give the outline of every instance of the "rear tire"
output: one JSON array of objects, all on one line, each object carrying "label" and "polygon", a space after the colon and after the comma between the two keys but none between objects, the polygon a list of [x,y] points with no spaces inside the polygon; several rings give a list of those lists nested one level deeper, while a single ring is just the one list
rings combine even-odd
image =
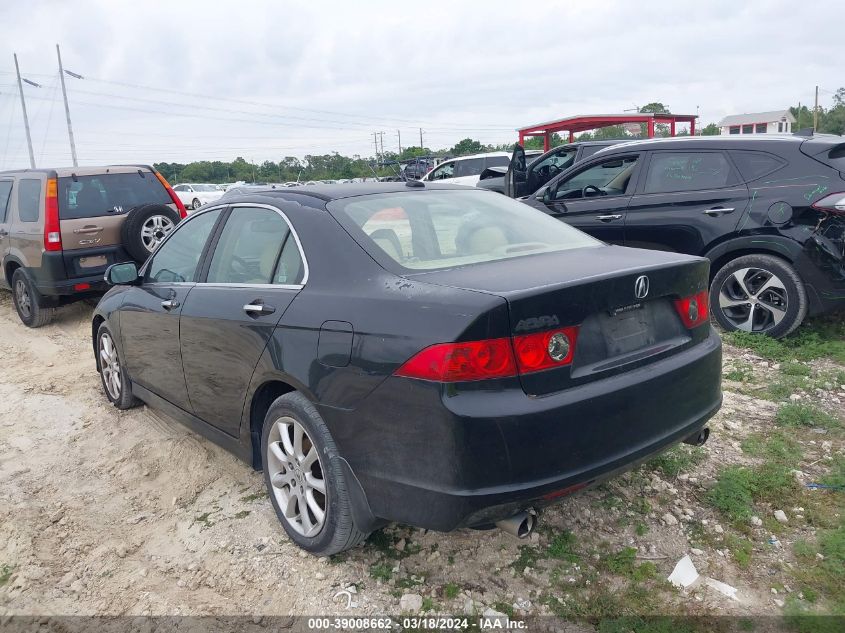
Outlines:
[{"label": "rear tire", "polygon": [[22,268],[18,268],[13,272],[12,281],[13,301],[20,319],[27,327],[38,328],[50,323],[55,313],[55,308],[45,306],[43,298]]},{"label": "rear tire", "polygon": [[716,273],[711,284],[710,293],[711,312],[720,326],[727,331],[745,331],[757,334],[765,334],[774,338],[781,338],[794,331],[805,318],[808,306],[805,288],[797,272],[787,261],[775,256],[760,254],[751,254],[731,260]]},{"label": "rear tire", "polygon": [[104,392],[110,402],[118,409],[125,410],[138,406],[141,402],[132,395],[131,383],[127,375],[112,334],[106,324],[102,322],[97,333],[97,366],[99,371]]},{"label": "rear tire", "polygon": [[140,206],[130,211],[122,227],[122,241],[125,249],[138,263],[143,263],[166,236],[181,220],[180,214],[165,205],[157,204],[150,204]]},{"label": "rear tire", "polygon": [[301,394],[294,392],[278,397],[270,407],[265,417],[261,442],[264,480],[272,504],[278,518],[291,540],[301,548],[318,556],[329,556],[352,548],[363,542],[369,534],[357,529],[353,520],[345,475],[339,465],[337,448],[323,420],[313,405]]},{"label": "rear tire", "polygon": [[195,198],[192,202],[191,209],[195,210],[199,209],[202,204],[199,199]]}]

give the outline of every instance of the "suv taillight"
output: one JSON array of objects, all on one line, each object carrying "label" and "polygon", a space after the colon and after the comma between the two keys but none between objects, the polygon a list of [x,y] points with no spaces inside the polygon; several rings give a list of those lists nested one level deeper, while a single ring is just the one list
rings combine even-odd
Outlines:
[{"label": "suv taillight", "polygon": [[709,321],[709,294],[707,290],[702,291],[689,297],[682,298],[674,301],[675,308],[684,324],[686,328],[691,329],[699,326]]},{"label": "suv taillight", "polygon": [[172,201],[176,206],[181,218],[187,217],[187,212],[185,207],[181,200],[178,197],[168,182],[159,172],[155,171],[155,175],[159,181],[164,187]]},{"label": "suv taillight", "polygon": [[835,214],[841,214],[845,215],[845,192],[839,192],[830,194],[818,200],[811,205],[813,208]]},{"label": "suv taillight", "polygon": [[62,246],[58,206],[57,183],[57,179],[51,178],[46,181],[45,213],[44,232],[44,249],[47,251],[60,251]]}]

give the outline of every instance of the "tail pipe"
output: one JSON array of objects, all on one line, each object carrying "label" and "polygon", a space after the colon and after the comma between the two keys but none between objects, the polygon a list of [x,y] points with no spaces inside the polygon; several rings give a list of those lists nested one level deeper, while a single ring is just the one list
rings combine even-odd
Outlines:
[{"label": "tail pipe", "polygon": [[500,529],[518,538],[522,539],[526,538],[535,530],[537,515],[534,510],[528,510],[516,514],[500,521],[496,522],[496,526]]},{"label": "tail pipe", "polygon": [[705,427],[700,430],[684,439],[683,442],[694,446],[702,446],[706,442],[709,437],[709,427]]}]

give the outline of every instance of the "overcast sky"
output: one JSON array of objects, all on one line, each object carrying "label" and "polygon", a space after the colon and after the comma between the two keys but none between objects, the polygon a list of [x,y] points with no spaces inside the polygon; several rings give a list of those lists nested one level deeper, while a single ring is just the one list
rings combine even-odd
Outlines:
[{"label": "overcast sky", "polygon": [[56,1],[2,2],[0,18],[0,169],[28,166],[21,107],[14,76],[13,52],[18,53],[22,74],[42,87],[25,86],[36,160],[39,167],[71,164],[54,45],[60,43],[65,66],[85,79],[66,78],[80,163],[230,160],[239,155],[252,161],[330,152],[373,155],[373,131],[383,131],[384,149],[398,149],[397,129],[403,145],[419,144],[419,127],[429,148],[448,147],[467,136],[489,143],[513,142],[516,127],[574,114],[619,112],[659,100],[676,113],[700,113],[703,125],[727,114],[782,109],[798,102],[811,104],[816,83],[822,105],[829,106],[833,91],[845,84],[844,1],[810,0],[800,3],[772,0],[669,2],[592,0],[543,2],[427,0],[423,2],[287,2]]}]

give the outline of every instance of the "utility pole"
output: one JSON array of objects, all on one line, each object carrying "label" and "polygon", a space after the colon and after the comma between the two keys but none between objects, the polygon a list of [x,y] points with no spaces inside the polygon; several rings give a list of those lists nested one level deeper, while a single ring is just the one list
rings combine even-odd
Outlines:
[{"label": "utility pole", "polygon": [[815,101],[813,119],[813,130],[815,134],[818,128],[818,118],[819,104],[818,106],[819,88],[817,84],[815,87]]},{"label": "utility pole", "polygon": [[421,128],[419,128],[420,140],[420,148],[421,150],[424,148],[423,141],[423,129]]},{"label": "utility pole", "polygon": [[382,157],[384,156],[383,139],[384,133],[383,131],[378,133],[379,134],[380,144],[380,148]]},{"label": "utility pole", "polygon": [[13,53],[17,76],[17,79],[20,95],[23,112],[23,116],[26,134],[31,168],[35,168],[35,162],[28,119],[26,107],[18,61],[16,54]]},{"label": "utility pole", "polygon": [[401,131],[397,129],[398,144],[399,148],[399,152],[400,158],[402,153],[401,136]]},{"label": "utility pole", "polygon": [[63,94],[64,104],[68,130],[73,165],[74,167],[78,166],[77,156],[74,137],[72,127],[66,90],[64,76],[64,71],[59,46],[57,43],[56,47],[61,85]]},{"label": "utility pole", "polygon": [[373,132],[374,139],[375,153],[376,161],[378,164],[379,160],[379,153],[378,138],[378,134],[377,132]]}]

